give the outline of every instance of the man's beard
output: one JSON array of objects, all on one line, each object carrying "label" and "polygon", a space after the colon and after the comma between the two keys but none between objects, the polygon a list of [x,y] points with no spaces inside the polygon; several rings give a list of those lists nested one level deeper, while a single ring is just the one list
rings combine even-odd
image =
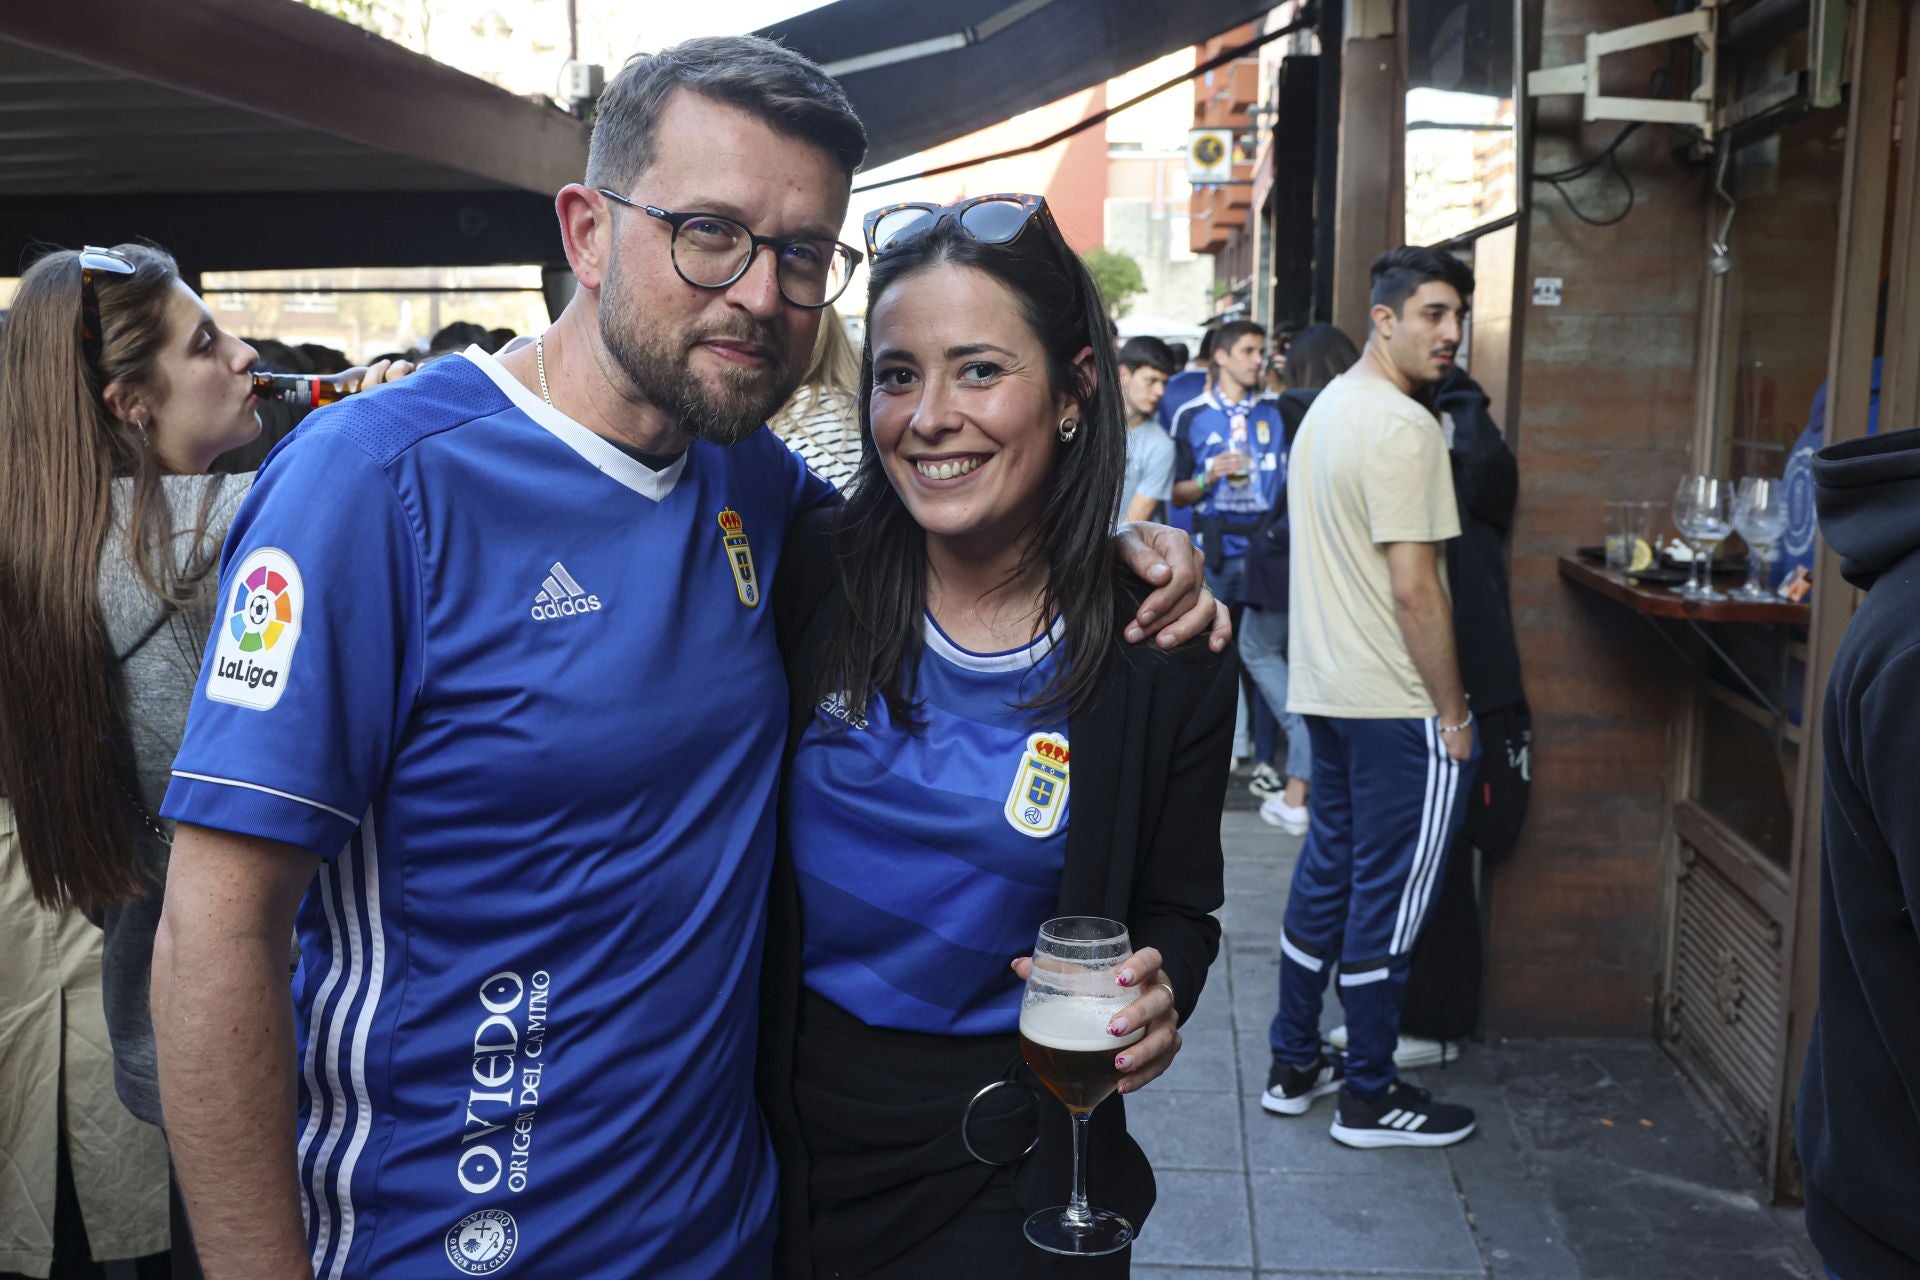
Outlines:
[{"label": "man's beard", "polygon": [[[731,447],[751,437],[791,396],[798,382],[780,353],[784,346],[777,330],[744,317],[736,324],[681,334],[639,322],[640,311],[614,282],[620,278],[616,272],[603,294],[599,325],[603,342],[636,391],[644,400],[674,417],[678,427],[693,437]],[[699,343],[716,337],[757,344],[767,352],[767,363],[758,370],[721,370],[718,389],[711,388],[690,366],[691,353]]]}]

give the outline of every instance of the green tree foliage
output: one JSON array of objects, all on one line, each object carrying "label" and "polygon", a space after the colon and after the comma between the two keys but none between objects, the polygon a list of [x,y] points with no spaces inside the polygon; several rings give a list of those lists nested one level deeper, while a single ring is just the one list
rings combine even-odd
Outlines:
[{"label": "green tree foliage", "polygon": [[1146,285],[1139,264],[1130,255],[1098,246],[1082,255],[1084,262],[1095,281],[1112,317],[1117,319],[1127,314],[1134,298],[1146,291]]}]

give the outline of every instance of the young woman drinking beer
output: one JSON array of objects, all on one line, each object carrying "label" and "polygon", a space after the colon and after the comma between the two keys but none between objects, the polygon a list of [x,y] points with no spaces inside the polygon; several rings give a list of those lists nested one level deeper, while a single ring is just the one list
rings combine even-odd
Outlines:
[{"label": "young woman drinking beer", "polygon": [[[763,1081],[784,1177],[780,1276],[1103,1277],[1127,1275],[1127,1254],[1063,1261],[1028,1244],[1021,1223],[1065,1194],[1069,1160],[1067,1110],[1036,1086],[1017,1041],[1027,960],[1040,924],[1057,916],[1102,916],[1124,923],[1136,948],[1112,978],[1124,1009],[1103,1028],[1111,1040],[1094,1093],[1135,1091],[1167,1069],[1217,950],[1223,869],[1218,835],[1233,717],[1232,661],[1197,646],[1170,654],[1132,649],[1117,638],[1139,586],[1115,566],[1107,535],[1120,497],[1126,444],[1110,332],[1096,289],[1037,196],[992,196],[947,207],[898,206],[867,217],[872,271],[860,414],[868,441],[850,501],[790,544],[775,593],[793,693],[783,828],[768,946]],[[1093,1112],[1091,1198],[1140,1226],[1153,1202],[1153,1178],[1114,1101]]]}]

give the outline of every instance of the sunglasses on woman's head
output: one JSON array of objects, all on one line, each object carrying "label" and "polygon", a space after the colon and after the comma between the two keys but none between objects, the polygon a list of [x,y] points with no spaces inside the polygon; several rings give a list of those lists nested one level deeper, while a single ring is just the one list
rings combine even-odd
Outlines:
[{"label": "sunglasses on woman's head", "polygon": [[137,268],[132,261],[116,251],[96,246],[85,246],[78,256],[81,268],[81,320],[84,356],[89,366],[95,366],[103,350],[98,300],[95,285],[96,275],[103,273],[120,276],[135,275]]},{"label": "sunglasses on woman's head", "polygon": [[1043,196],[1001,193],[971,198],[944,206],[928,203],[907,203],[879,208],[864,215],[863,226],[869,255],[875,260],[932,230],[942,222],[951,219],[959,229],[977,241],[988,244],[1006,244],[1016,239],[1030,222],[1047,208]]}]

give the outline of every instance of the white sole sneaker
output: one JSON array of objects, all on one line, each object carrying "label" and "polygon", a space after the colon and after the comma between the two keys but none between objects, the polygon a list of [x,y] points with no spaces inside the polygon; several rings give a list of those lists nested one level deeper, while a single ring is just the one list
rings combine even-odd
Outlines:
[{"label": "white sole sneaker", "polygon": [[1309,828],[1309,809],[1305,806],[1293,806],[1285,803],[1277,794],[1265,800],[1259,810],[1259,817],[1268,824],[1279,828],[1290,835],[1304,836]]},{"label": "white sole sneaker", "polygon": [[1272,1114],[1294,1116],[1305,1114],[1316,1099],[1338,1092],[1341,1087],[1341,1080],[1335,1079],[1312,1088],[1303,1094],[1290,1098],[1278,1094],[1271,1090],[1264,1092],[1261,1099],[1262,1109]]},{"label": "white sole sneaker", "polygon": [[[1394,1056],[1394,1066],[1401,1070],[1440,1065],[1457,1061],[1462,1053],[1458,1042],[1433,1040],[1416,1037],[1401,1036],[1397,1041]],[[1343,1024],[1330,1031],[1326,1037],[1328,1044],[1344,1053],[1348,1050],[1347,1027]]]},{"label": "white sole sneaker", "polygon": [[1459,1143],[1472,1134],[1477,1126],[1477,1121],[1460,1130],[1447,1133],[1425,1133],[1375,1128],[1349,1128],[1336,1122],[1330,1128],[1330,1137],[1346,1146],[1358,1149],[1375,1149],[1398,1146],[1417,1147],[1442,1147]]}]

